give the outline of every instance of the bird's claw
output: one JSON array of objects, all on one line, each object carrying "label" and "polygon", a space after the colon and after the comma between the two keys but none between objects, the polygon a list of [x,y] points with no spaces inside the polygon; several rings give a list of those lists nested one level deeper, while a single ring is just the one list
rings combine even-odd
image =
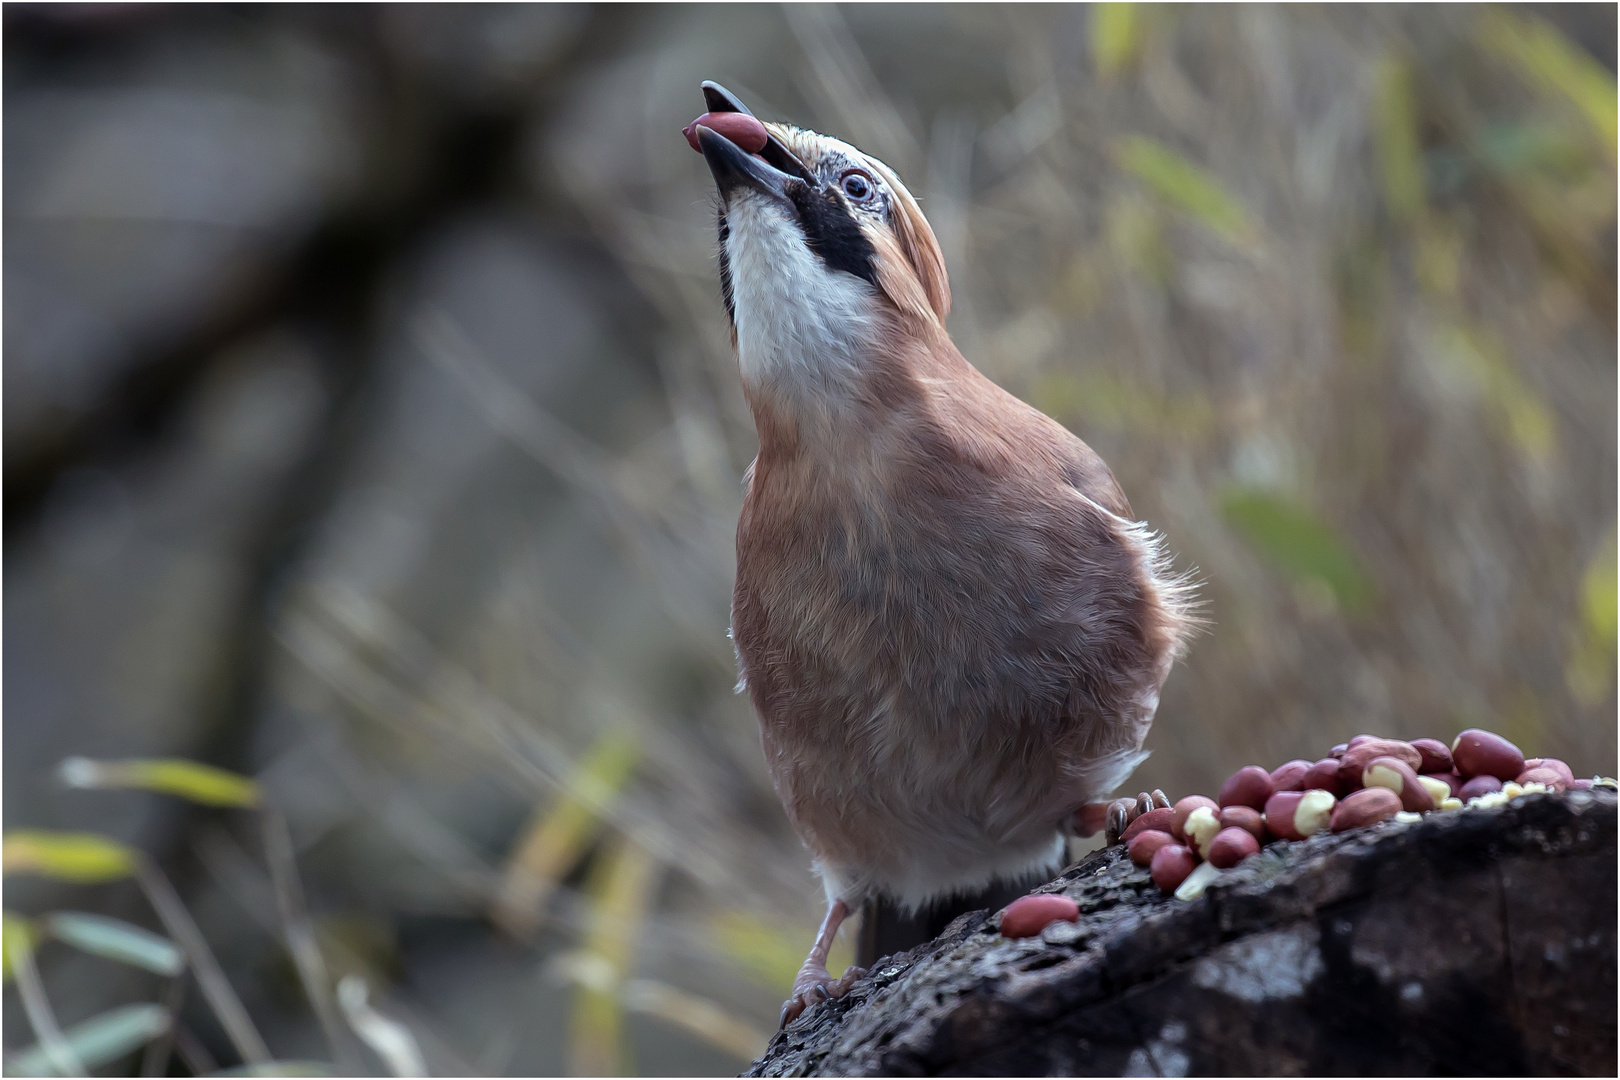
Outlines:
[{"label": "bird's claw", "polygon": [[809,1007],[831,997],[831,985],[826,983],[818,983],[797,992],[783,1004],[779,1021],[779,1029],[784,1028],[799,1017]]},{"label": "bird's claw", "polygon": [[836,982],[824,971],[811,973],[809,978],[802,974],[795,984],[793,996],[785,1002],[780,1014],[779,1029],[784,1028],[810,1007],[821,1002],[843,997],[859,978],[867,974],[866,969],[851,965]]},{"label": "bird's claw", "polygon": [[1141,815],[1154,809],[1171,807],[1169,799],[1160,788],[1149,792],[1139,793],[1134,799],[1126,797],[1116,799],[1108,805],[1106,813],[1106,845],[1111,846],[1119,842],[1122,834],[1131,822]]},{"label": "bird's claw", "polygon": [[1134,817],[1135,802],[1128,798],[1119,798],[1109,804],[1106,817],[1106,845],[1111,846],[1118,843],[1121,835]]}]

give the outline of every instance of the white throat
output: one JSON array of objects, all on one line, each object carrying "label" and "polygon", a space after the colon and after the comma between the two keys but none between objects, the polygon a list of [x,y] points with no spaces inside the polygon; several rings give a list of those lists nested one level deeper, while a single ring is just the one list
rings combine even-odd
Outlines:
[{"label": "white throat", "polygon": [[731,197],[727,212],[729,235],[725,247],[730,269],[741,376],[748,385],[792,399],[808,394],[827,404],[849,397],[877,333],[877,293],[870,284],[846,272],[830,270],[809,248],[791,211],[764,195],[739,190]]}]

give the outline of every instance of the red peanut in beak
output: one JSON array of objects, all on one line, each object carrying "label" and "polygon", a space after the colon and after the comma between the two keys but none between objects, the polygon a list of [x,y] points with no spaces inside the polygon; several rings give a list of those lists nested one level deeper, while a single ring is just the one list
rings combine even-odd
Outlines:
[{"label": "red peanut in beak", "polygon": [[709,112],[699,117],[682,130],[690,146],[696,151],[701,151],[696,129],[700,124],[725,137],[749,154],[757,154],[766,146],[769,136],[763,124],[753,116],[744,113],[730,112]]}]

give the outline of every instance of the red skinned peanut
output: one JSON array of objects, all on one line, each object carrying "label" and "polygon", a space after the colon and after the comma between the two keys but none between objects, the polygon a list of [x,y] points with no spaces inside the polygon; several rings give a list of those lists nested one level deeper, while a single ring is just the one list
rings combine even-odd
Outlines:
[{"label": "red skinned peanut", "polygon": [[1463,784],[1457,793],[1457,797],[1466,803],[1471,799],[1502,790],[1502,781],[1493,776],[1479,776],[1468,780]]},{"label": "red skinned peanut", "polygon": [[1497,734],[1479,729],[1468,729],[1458,734],[1451,748],[1455,768],[1465,777],[1493,776],[1502,781],[1512,780],[1524,771],[1525,763],[1522,753],[1514,744]]},{"label": "red skinned peanut", "polygon": [[1270,774],[1262,767],[1250,765],[1240,769],[1223,784],[1216,799],[1221,807],[1240,805],[1260,810],[1274,791]]},{"label": "red skinned peanut", "polygon": [[1411,740],[1411,745],[1419,751],[1422,760],[1417,771],[1422,774],[1437,774],[1451,772],[1453,765],[1450,749],[1442,742],[1435,739],[1424,738]]},{"label": "red skinned peanut", "polygon": [[1273,770],[1270,775],[1274,792],[1279,791],[1304,790],[1303,779],[1314,763],[1301,759],[1294,759]]},{"label": "red skinned peanut", "polygon": [[1208,849],[1207,860],[1210,864],[1220,869],[1228,869],[1260,850],[1260,844],[1249,830],[1238,827],[1230,827],[1221,830],[1211,842]]},{"label": "red skinned peanut", "polygon": [[1340,758],[1328,757],[1315,762],[1306,773],[1303,782],[1303,790],[1319,789],[1327,791],[1337,797],[1344,790],[1339,778]]},{"label": "red skinned peanut", "polygon": [[1393,757],[1406,763],[1415,773],[1421,761],[1420,753],[1409,744],[1401,741],[1368,737],[1364,741],[1352,745],[1341,759],[1339,777],[1345,791],[1350,791],[1363,786],[1363,771],[1373,759],[1386,756]]},{"label": "red skinned peanut", "polygon": [[1078,921],[1079,909],[1075,901],[1065,896],[1053,894],[1027,895],[1014,901],[1003,910],[1001,920],[1001,934],[1009,938],[1024,938],[1038,935],[1045,927],[1056,921]]},{"label": "red skinned peanut", "polygon": [[1155,854],[1152,860],[1150,872],[1153,882],[1165,893],[1172,893],[1197,866],[1197,859],[1191,850],[1183,845],[1172,844],[1161,847]]},{"label": "red skinned peanut", "polygon": [[1303,792],[1279,792],[1268,801],[1265,812],[1266,828],[1270,834],[1281,839],[1297,840],[1304,839],[1327,828],[1336,800],[1332,794],[1322,789],[1313,789]]},{"label": "red skinned peanut", "polygon": [[[1572,769],[1560,759],[1548,758],[1534,758],[1525,760],[1525,772],[1538,768],[1551,769],[1559,773],[1562,777],[1566,789],[1575,779]],[[1519,782],[1524,782],[1522,773]]]},{"label": "red skinned peanut", "polygon": [[1250,833],[1258,843],[1263,845],[1268,840],[1262,812],[1247,806],[1227,806],[1219,811],[1218,820],[1223,830],[1231,827],[1241,828]]},{"label": "red skinned peanut", "polygon": [[1161,847],[1176,843],[1175,838],[1165,831],[1157,830],[1145,830],[1127,842],[1127,851],[1132,862],[1139,866],[1150,866],[1154,856]]},{"label": "red skinned peanut", "polygon": [[1567,790],[1569,781],[1557,770],[1544,767],[1528,769],[1518,777],[1516,782],[1522,785],[1530,783],[1538,783],[1552,791],[1562,791]]},{"label": "red skinned peanut", "polygon": [[1196,808],[1189,814],[1183,827],[1184,839],[1185,844],[1201,857],[1207,858],[1208,846],[1221,829],[1219,818],[1216,811],[1201,806]]},{"label": "red skinned peanut", "polygon": [[1414,812],[1428,812],[1436,808],[1433,796],[1406,762],[1388,756],[1373,759],[1363,772],[1363,784],[1365,788],[1381,787],[1392,791],[1400,798],[1403,809]]},{"label": "red skinned peanut", "polygon": [[1402,809],[1400,797],[1388,789],[1379,787],[1361,789],[1345,797],[1333,810],[1330,821],[1330,828],[1333,834],[1374,824],[1392,817]]},{"label": "red skinned peanut", "polygon": [[1139,815],[1121,834],[1121,840],[1128,843],[1135,837],[1146,831],[1153,830],[1169,832],[1173,824],[1174,812],[1171,808],[1155,808]]},{"label": "red skinned peanut", "polygon": [[1178,840],[1185,839],[1185,824],[1189,815],[1198,807],[1206,807],[1212,811],[1218,811],[1219,807],[1215,800],[1199,795],[1189,795],[1177,801],[1173,808],[1174,816],[1171,832]]},{"label": "red skinned peanut", "polygon": [[683,133],[693,149],[702,152],[696,129],[700,124],[727,138],[748,153],[759,153],[766,146],[769,137],[766,127],[756,118],[745,113],[729,112],[719,113],[709,112],[699,117],[684,129]]}]

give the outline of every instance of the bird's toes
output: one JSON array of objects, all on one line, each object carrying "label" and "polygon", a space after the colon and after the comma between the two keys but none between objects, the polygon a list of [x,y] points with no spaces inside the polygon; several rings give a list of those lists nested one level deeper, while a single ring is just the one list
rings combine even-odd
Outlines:
[{"label": "bird's toes", "polygon": [[830,987],[830,993],[833,998],[840,998],[849,992],[855,982],[867,974],[867,968],[852,965],[847,968],[839,979]]},{"label": "bird's toes", "polygon": [[785,1027],[811,1006],[824,1001],[841,998],[846,995],[856,982],[867,974],[867,969],[851,965],[836,982],[819,980],[809,983],[796,985],[794,996],[785,1003],[782,1010],[779,1028]]},{"label": "bird's toes", "polygon": [[794,996],[785,1003],[781,1012],[779,1028],[784,1028],[800,1016],[809,1007],[837,996],[833,992],[834,984],[827,982],[817,982],[801,987],[796,987]]},{"label": "bird's toes", "polygon": [[1119,842],[1121,835],[1134,817],[1135,801],[1126,797],[1115,800],[1109,804],[1106,815],[1106,844],[1111,846]]}]

